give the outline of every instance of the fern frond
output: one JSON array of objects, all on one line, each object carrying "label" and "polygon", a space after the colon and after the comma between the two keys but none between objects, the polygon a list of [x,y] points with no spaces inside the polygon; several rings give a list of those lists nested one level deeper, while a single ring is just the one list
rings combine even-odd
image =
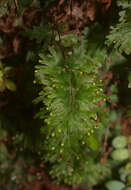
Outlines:
[{"label": "fern frond", "polygon": [[[46,108],[44,107],[48,113],[48,114],[41,111],[40,117],[43,113],[44,122],[45,120],[46,125],[41,128],[42,133],[46,134],[46,140],[43,146],[44,149],[47,153],[45,157],[45,160],[53,164],[53,173],[50,174],[54,177],[59,176],[61,177],[57,181],[65,180],[67,176],[67,182],[73,184],[80,183],[82,174],[79,174],[85,172],[84,168],[80,171],[82,161],[83,162],[88,162],[88,154],[91,154],[91,152],[99,148],[99,143],[95,131],[103,126],[102,125],[98,118],[99,118],[99,113],[101,109],[98,105],[99,102],[105,100],[105,96],[103,92],[103,86],[102,82],[98,77],[100,68],[103,60],[102,59],[101,52],[96,51],[96,55],[93,57],[91,57],[87,50],[83,39],[79,40],[76,39],[71,49],[65,52],[63,57],[63,51],[57,47],[57,52],[54,48],[50,47],[50,52],[48,56],[40,55],[41,59],[40,60],[41,65],[36,66],[36,74],[37,78],[44,87],[44,91],[40,93],[40,97],[38,97],[36,101],[42,100]],[[69,167],[66,166],[70,163]],[[62,159],[62,162],[59,161]]]},{"label": "fern frond", "polygon": [[107,37],[106,43],[108,46],[113,45],[113,47],[119,51],[121,54],[122,52],[126,53],[128,56],[131,52],[131,2],[127,1],[122,1],[118,0],[118,6],[122,7],[122,9],[119,13],[119,22],[116,26],[112,27],[111,26],[111,31],[109,35]]}]

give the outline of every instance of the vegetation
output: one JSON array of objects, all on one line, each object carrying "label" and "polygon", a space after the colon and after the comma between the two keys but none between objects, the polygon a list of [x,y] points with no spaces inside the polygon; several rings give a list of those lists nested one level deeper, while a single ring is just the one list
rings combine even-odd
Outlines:
[{"label": "vegetation", "polygon": [[15,190],[22,189],[28,190],[57,189],[61,189],[62,184],[66,189],[80,188],[91,190],[131,190],[131,132],[130,128],[131,122],[131,71],[130,67],[131,53],[131,2],[127,0],[117,0],[113,1],[109,0],[71,0],[67,1],[63,0],[50,0],[46,1],[38,0],[1,0],[0,5],[0,117],[0,187],[2,190],[11,189]]}]

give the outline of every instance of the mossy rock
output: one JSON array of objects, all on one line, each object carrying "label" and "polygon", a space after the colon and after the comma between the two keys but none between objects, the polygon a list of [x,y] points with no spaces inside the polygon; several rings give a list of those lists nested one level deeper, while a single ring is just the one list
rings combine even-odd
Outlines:
[{"label": "mossy rock", "polygon": [[115,149],[122,148],[123,148],[127,146],[127,140],[125,136],[117,136],[119,137],[114,138],[112,142],[113,147],[117,148]]},{"label": "mossy rock", "polygon": [[116,160],[121,161],[125,160],[129,158],[129,154],[128,149],[124,148],[122,148],[120,149],[114,150],[111,155],[112,159]]}]

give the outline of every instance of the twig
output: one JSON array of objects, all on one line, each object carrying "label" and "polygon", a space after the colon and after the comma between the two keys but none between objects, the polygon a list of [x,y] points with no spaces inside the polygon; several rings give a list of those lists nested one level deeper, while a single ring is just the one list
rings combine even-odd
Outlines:
[{"label": "twig", "polygon": [[18,4],[17,0],[14,0],[14,2],[16,14],[18,17],[17,9],[18,11]]},{"label": "twig", "polygon": [[71,18],[72,20],[72,0],[70,0],[69,5],[70,6]]},{"label": "twig", "polygon": [[14,0],[15,7],[17,10],[18,4],[17,0]]},{"label": "twig", "polygon": [[112,150],[114,148],[110,147],[108,150],[109,151],[106,151],[108,143],[108,138],[109,130],[112,126],[113,125],[108,125],[108,127],[106,129],[104,143],[104,148],[101,159],[101,164],[104,164],[109,154]]}]

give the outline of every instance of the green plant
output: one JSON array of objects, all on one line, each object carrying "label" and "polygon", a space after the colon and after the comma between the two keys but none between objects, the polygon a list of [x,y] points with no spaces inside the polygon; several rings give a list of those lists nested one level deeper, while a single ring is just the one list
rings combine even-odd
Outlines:
[{"label": "green plant", "polygon": [[124,148],[127,144],[127,140],[125,136],[119,136],[115,138],[114,138],[112,142],[112,144],[115,148],[119,149],[117,148]]},{"label": "green plant", "polygon": [[0,63],[0,90],[1,92],[5,90],[6,88],[11,91],[15,91],[16,90],[16,86],[14,82],[8,77],[10,77],[14,75],[13,72],[13,68],[9,66],[5,67],[4,68],[2,63]]},{"label": "green plant", "polygon": [[110,45],[112,44],[114,48],[115,48],[120,52],[122,53],[123,52],[127,54],[128,56],[131,52],[131,40],[130,42],[131,36],[131,4],[128,0],[124,1],[125,0],[118,0],[117,3],[122,9],[119,13],[119,24],[118,22],[115,26],[111,27],[111,29],[110,33],[107,37],[107,39],[106,44]]},{"label": "green plant", "polygon": [[[85,188],[98,190],[105,188],[111,190],[115,189],[120,190],[124,188],[130,189],[131,180],[129,147],[129,143],[124,135],[126,133],[130,137],[130,132],[128,128],[123,127],[130,125],[130,103],[131,73],[130,69],[131,41],[131,3],[127,0],[105,1],[101,0],[93,1],[80,1],[50,0],[46,1],[38,0],[26,0],[16,1],[12,0],[4,1],[0,1],[0,113],[0,120],[2,123],[0,127],[0,176],[2,180],[0,187],[2,189],[19,189],[21,181],[26,178],[25,172],[19,163],[15,165],[15,161],[20,157],[25,163],[29,160],[28,165],[32,165],[36,159],[44,164],[44,171],[51,176],[55,182],[73,185],[83,183]],[[36,178],[29,176],[29,181]],[[6,185],[6,179],[10,180]],[[23,183],[20,187],[24,189]]]},{"label": "green plant", "polygon": [[[41,100],[44,104],[44,106],[36,116],[44,120],[46,126],[41,127],[41,132],[46,137],[46,141],[42,144],[43,148],[46,152],[45,160],[54,165],[50,173],[53,177],[57,177],[58,182],[63,181],[70,184],[80,183],[80,182],[85,174],[88,167],[88,160],[90,156],[85,156],[86,152],[92,153],[99,149],[99,140],[97,137],[98,131],[102,126],[101,122],[99,122],[100,114],[100,108],[97,104],[102,100],[103,104],[106,99],[105,95],[103,94],[102,81],[100,78],[98,68],[100,68],[103,59],[100,53],[97,51],[95,55],[91,58],[90,53],[86,52],[84,39],[80,38],[73,34],[71,43],[67,45],[68,36],[62,38],[62,49],[58,46],[56,46],[56,50],[50,46],[49,50],[49,54],[45,56],[40,53],[40,61],[41,65],[36,67],[35,72],[38,80],[44,89],[39,94],[41,95],[33,102],[37,103]],[[82,166],[82,162],[87,163],[87,167]],[[64,48],[65,42],[68,49]]]}]

